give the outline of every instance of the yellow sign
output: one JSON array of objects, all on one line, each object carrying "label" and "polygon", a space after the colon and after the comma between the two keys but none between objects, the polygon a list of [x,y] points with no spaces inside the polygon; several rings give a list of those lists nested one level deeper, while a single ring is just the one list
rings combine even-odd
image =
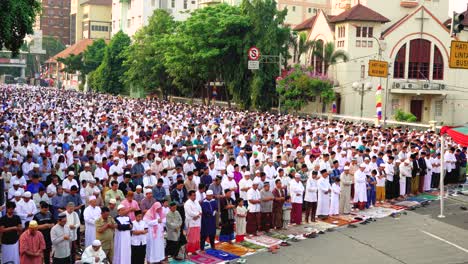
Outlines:
[{"label": "yellow sign", "polygon": [[384,77],[384,78],[388,77],[388,62],[383,61],[371,60],[369,62],[368,76],[379,77]]},{"label": "yellow sign", "polygon": [[458,41],[452,41],[451,44],[450,54],[449,65],[450,68],[453,68],[468,69],[468,42]]}]

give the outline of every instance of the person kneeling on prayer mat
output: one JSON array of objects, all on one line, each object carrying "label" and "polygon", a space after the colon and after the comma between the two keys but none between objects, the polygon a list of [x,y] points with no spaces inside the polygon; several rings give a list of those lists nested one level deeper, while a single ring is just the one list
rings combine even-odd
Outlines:
[{"label": "person kneeling on prayer mat", "polygon": [[94,240],[91,245],[86,248],[83,253],[81,259],[81,263],[86,264],[103,264],[107,262],[106,255],[102,249],[101,246],[101,242],[98,240]]},{"label": "person kneeling on prayer mat", "polygon": [[256,236],[258,231],[261,229],[261,195],[259,189],[258,191],[258,186],[260,182],[259,178],[255,178],[252,185],[252,188],[248,190],[247,195],[248,205],[247,222],[247,226],[246,228],[247,234]]},{"label": "person kneeling on prayer mat", "polygon": [[201,228],[201,234],[200,247],[202,251],[204,251],[206,238],[209,238],[211,248],[214,249],[215,247],[216,223],[216,214],[218,210],[217,201],[213,197],[213,191],[209,190],[206,193],[206,197],[201,204],[202,211]]},{"label": "person kneeling on prayer mat", "polygon": [[221,219],[221,229],[219,237],[219,241],[232,243],[232,241],[234,238],[234,221],[235,201],[232,197],[232,190],[226,188],[224,197],[220,199]]}]

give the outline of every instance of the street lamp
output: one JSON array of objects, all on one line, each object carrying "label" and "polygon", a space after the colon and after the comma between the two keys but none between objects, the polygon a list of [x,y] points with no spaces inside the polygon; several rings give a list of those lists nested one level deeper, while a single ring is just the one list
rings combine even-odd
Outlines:
[{"label": "street lamp", "polygon": [[370,92],[372,88],[372,83],[368,82],[364,83],[365,82],[354,82],[352,85],[353,90],[358,92],[361,97],[360,108],[360,116],[362,119],[363,115],[363,109],[364,107],[363,102],[365,93]]}]

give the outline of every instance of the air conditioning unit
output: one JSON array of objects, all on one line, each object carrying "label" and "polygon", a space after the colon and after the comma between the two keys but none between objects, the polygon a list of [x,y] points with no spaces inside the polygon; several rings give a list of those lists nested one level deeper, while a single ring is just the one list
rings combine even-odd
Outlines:
[{"label": "air conditioning unit", "polygon": [[446,85],[444,84],[439,84],[439,89],[441,90],[445,90],[446,89]]},{"label": "air conditioning unit", "polygon": [[403,83],[399,82],[394,82],[393,84],[393,88],[396,89],[402,89],[403,87]]},{"label": "air conditioning unit", "polygon": [[422,89],[426,90],[430,90],[434,89],[434,84],[428,83],[423,83],[422,85]]},{"label": "air conditioning unit", "polygon": [[415,83],[403,83],[402,89],[409,89],[413,90],[416,89],[420,89],[420,85]]}]

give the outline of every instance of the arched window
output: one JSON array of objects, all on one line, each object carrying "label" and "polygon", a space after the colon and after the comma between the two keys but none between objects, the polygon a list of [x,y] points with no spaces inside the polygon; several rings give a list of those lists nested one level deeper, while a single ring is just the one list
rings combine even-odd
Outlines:
[{"label": "arched window", "polygon": [[444,74],[444,63],[442,55],[439,49],[438,49],[436,45],[434,51],[433,70],[433,79],[436,80],[443,80]]},{"label": "arched window", "polygon": [[406,44],[404,44],[400,49],[397,54],[394,63],[394,78],[400,78],[400,79],[404,78],[405,74],[406,53]]},{"label": "arched window", "polygon": [[421,39],[415,39],[410,41],[410,51],[409,60],[408,79],[417,79],[428,80],[430,76],[429,75],[430,60],[431,48],[431,42],[427,40]]}]

